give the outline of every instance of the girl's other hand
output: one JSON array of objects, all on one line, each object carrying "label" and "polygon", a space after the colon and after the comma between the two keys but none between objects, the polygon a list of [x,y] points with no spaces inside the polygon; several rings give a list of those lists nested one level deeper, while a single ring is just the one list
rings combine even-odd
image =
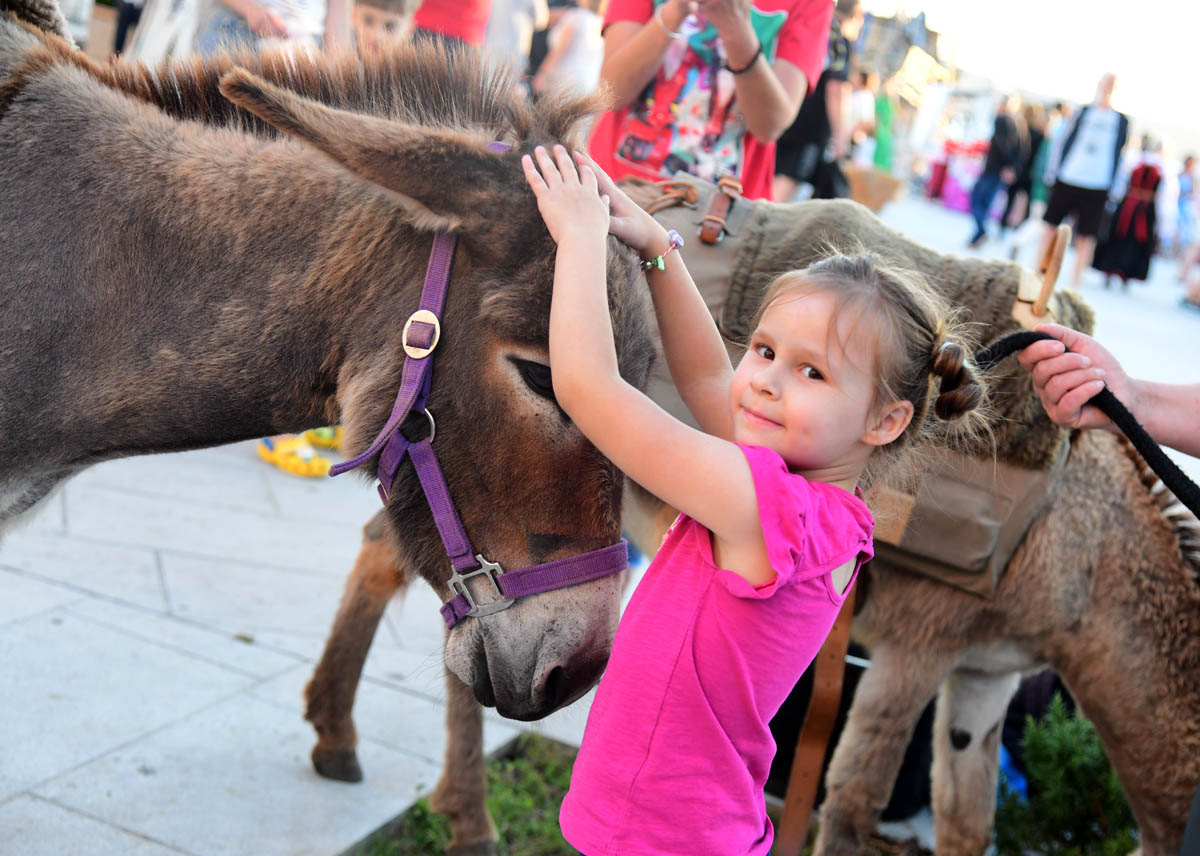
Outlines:
[{"label": "girl's other hand", "polygon": [[553,158],[541,145],[535,149],[533,157],[526,155],[521,158],[526,178],[537,200],[539,211],[553,239],[559,244],[571,236],[605,235],[608,229],[609,201],[599,195],[596,174],[587,166],[576,167],[565,147],[556,144]]},{"label": "girl's other hand", "polygon": [[670,240],[666,229],[627,196],[605,172],[588,155],[576,151],[575,158],[582,168],[588,168],[595,175],[599,191],[610,198],[612,213],[608,225],[608,231],[628,245],[644,257],[658,254],[666,250]]}]

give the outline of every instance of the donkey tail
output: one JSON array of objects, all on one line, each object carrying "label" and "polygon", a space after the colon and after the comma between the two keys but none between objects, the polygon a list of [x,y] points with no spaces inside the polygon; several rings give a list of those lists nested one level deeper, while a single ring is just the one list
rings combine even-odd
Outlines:
[{"label": "donkey tail", "polygon": [[0,14],[10,12],[17,18],[44,32],[61,37],[70,44],[75,45],[65,18],[56,0],[0,0]]}]

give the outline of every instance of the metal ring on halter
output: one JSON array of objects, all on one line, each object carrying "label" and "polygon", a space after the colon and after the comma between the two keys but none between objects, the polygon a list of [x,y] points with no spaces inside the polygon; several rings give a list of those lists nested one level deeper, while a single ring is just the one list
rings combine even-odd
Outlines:
[{"label": "metal ring on halter", "polygon": [[434,418],[429,410],[426,408],[422,411],[428,420],[430,430],[427,438],[430,444],[433,442],[436,434],[436,424]]},{"label": "metal ring on halter", "polygon": [[[434,313],[426,309],[419,309],[408,318],[402,330],[402,345],[406,354],[413,359],[423,359],[433,352],[440,339],[440,321]],[[408,343],[408,338],[412,325],[418,322],[433,327],[432,339],[427,347]]]}]

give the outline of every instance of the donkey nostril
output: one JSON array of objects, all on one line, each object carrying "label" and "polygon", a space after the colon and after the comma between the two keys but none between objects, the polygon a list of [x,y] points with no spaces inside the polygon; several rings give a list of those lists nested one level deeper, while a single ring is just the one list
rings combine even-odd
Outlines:
[{"label": "donkey nostril", "polygon": [[546,677],[544,688],[544,697],[550,709],[557,709],[565,702],[570,692],[569,684],[567,680],[565,671],[560,667],[553,667]]}]

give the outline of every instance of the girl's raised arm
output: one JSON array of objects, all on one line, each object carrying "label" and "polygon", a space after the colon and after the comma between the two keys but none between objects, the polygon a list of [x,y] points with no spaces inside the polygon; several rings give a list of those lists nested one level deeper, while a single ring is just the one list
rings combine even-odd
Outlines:
[{"label": "girl's raised arm", "polygon": [[[540,147],[535,153],[537,167],[527,155],[523,166],[549,231],[558,244],[550,325],[550,356],[554,392],[559,404],[588,438],[625,473],[647,489],[707,527],[719,541],[738,546],[739,555],[760,555],[763,560],[729,568],[755,583],[768,581],[774,575],[766,562],[755,493],[749,466],[739,448],[728,440],[698,431],[672,417],[620,376],[614,344],[605,280],[609,201],[598,196],[595,174],[586,165],[577,170],[566,150],[557,146],[554,159]],[[710,325],[712,320],[700,304]]]},{"label": "girl's raised arm", "polygon": [[[665,269],[650,268],[647,275],[665,357],[674,383],[690,412],[705,432],[726,439],[733,439],[729,392],[733,370],[723,340],[679,253],[670,253],[664,256]],[[610,197],[612,209],[609,230],[636,250],[645,259],[666,251],[669,240],[666,230],[634,202],[587,155],[576,153],[578,164],[588,167],[596,174],[599,192]]]}]

